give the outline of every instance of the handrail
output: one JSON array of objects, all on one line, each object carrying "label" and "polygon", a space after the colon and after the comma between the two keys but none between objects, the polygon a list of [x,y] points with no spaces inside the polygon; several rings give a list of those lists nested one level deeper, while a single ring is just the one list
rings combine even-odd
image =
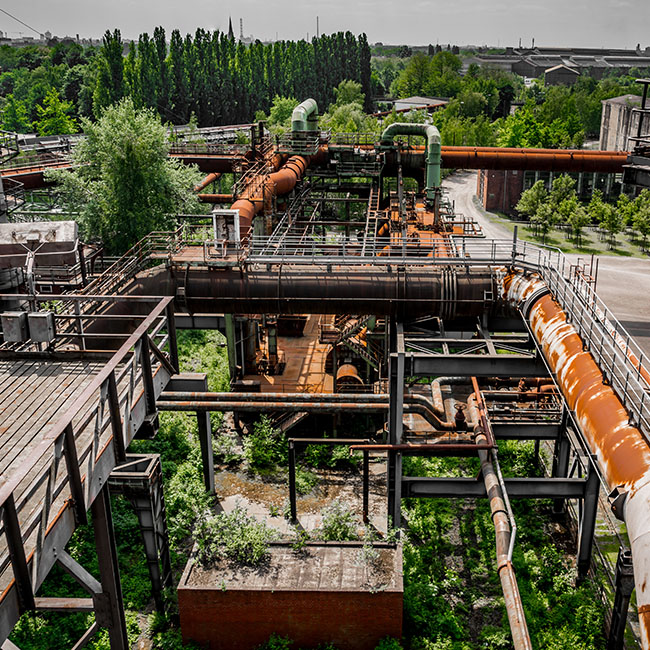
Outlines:
[{"label": "handrail", "polygon": [[[0,479],[0,507],[3,511],[4,520],[0,535],[5,551],[0,559],[0,575],[4,575],[10,562],[16,587],[21,597],[29,602],[47,572],[41,568],[41,554],[50,522],[50,513],[60,511],[55,505],[61,498],[70,499],[78,521],[83,522],[97,486],[96,466],[102,463],[103,453],[112,441],[116,457],[123,456],[141,418],[150,412],[150,406],[155,400],[154,375],[160,371],[172,374],[176,360],[171,334],[164,336],[160,345],[170,343],[169,363],[154,341],[165,324],[169,334],[170,326],[172,296],[159,300],[152,310],[77,398],[42,436],[39,444],[26,460],[9,475]],[[134,408],[143,398],[145,407],[137,417]],[[27,554],[24,545],[30,538],[35,546]],[[0,599],[4,599],[10,591],[6,588]],[[65,471],[61,473],[62,459],[65,459]],[[32,565],[30,578],[27,567],[30,560]],[[87,437],[80,449],[79,443],[83,436]],[[34,499],[38,500],[40,507],[35,506]]]}]

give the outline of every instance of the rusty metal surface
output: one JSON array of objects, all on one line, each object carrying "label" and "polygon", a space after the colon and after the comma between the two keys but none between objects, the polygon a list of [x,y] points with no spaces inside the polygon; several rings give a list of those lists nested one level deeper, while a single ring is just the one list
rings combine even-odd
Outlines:
[{"label": "rusty metal surface", "polygon": [[[583,340],[565,313],[551,295],[545,294],[530,307],[528,317],[531,328],[551,368],[556,374],[558,383],[570,408],[574,410],[582,433],[589,447],[596,456],[610,489],[618,488],[627,493],[624,508],[624,516],[632,548],[637,598],[643,648],[650,648],[650,587],[646,578],[650,573],[650,447],[647,439],[641,431],[630,423],[630,415],[589,351],[585,350]],[[508,277],[504,282],[504,295],[519,305],[539,287],[540,279],[532,276],[526,279],[521,277]]]}]

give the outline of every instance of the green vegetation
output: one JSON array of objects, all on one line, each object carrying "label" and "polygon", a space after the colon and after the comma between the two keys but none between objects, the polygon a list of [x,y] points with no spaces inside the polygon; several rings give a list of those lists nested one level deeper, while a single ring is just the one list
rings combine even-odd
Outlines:
[{"label": "green vegetation", "polygon": [[319,539],[326,541],[349,541],[359,539],[358,529],[359,527],[359,521],[352,511],[344,504],[340,500],[336,499],[322,510],[322,522],[316,534]]},{"label": "green vegetation", "polygon": [[[405,513],[409,526],[404,540],[405,632],[411,639],[411,648],[465,650],[484,648],[511,648],[511,643],[499,580],[494,567],[494,532],[488,503],[484,501],[412,499],[405,502]],[[513,559],[533,644],[537,648],[603,648],[603,614],[595,586],[589,581],[575,587],[575,570],[558,547],[572,544],[566,536],[554,536],[550,524],[550,505],[547,501],[518,501],[513,503],[519,531]],[[409,475],[428,476],[475,475],[478,468],[476,460],[424,459],[405,459],[404,468]],[[538,475],[533,443],[508,442],[500,444],[500,460],[506,475]]]},{"label": "green vegetation", "polygon": [[229,513],[224,512],[214,515],[206,514],[198,520],[193,534],[197,545],[197,561],[204,566],[209,566],[221,559],[227,559],[244,565],[257,566],[263,563],[269,556],[269,542],[278,539],[279,533],[249,514],[239,504]]},{"label": "green vegetation", "polygon": [[95,123],[82,118],[82,125],[87,137],[76,146],[73,153],[74,168],[70,170],[55,170],[48,173],[48,178],[57,182],[64,200],[79,214],[78,221],[86,241],[99,238],[111,254],[122,253],[150,232],[171,228],[176,213],[197,211],[198,202],[191,188],[201,177],[197,170],[169,157],[167,133],[154,112],[146,109],[136,109],[129,98],[105,110],[100,120]]},{"label": "green vegetation", "polygon": [[273,427],[271,419],[267,415],[263,415],[254,425],[252,433],[246,436],[244,443],[244,453],[250,467],[255,470],[265,470],[274,469],[278,463],[286,465],[288,452],[286,436]]},{"label": "green vegetation", "polygon": [[648,236],[650,232],[650,190],[644,190],[633,200],[624,195],[620,196],[616,205],[606,202],[603,198],[602,192],[595,190],[591,200],[587,206],[582,205],[578,199],[575,189],[576,180],[567,175],[554,178],[550,192],[547,191],[543,181],[538,181],[529,189],[523,192],[515,210],[529,218],[534,234],[542,239],[542,243],[547,243],[547,237],[554,228],[561,228],[578,248],[584,248],[585,241],[584,230],[589,225],[597,226],[610,251],[618,247],[616,236],[623,231],[627,233],[631,242],[640,247],[642,252],[646,250]]},{"label": "green vegetation", "polygon": [[[281,41],[266,45],[258,41],[248,46],[238,43],[219,31],[212,32],[199,28],[194,35],[181,36],[178,30],[173,31],[168,42],[164,29],[156,27],[152,36],[143,32],[135,43],[124,43],[119,30],[105,32],[101,48],[84,48],[75,43],[60,43],[51,48],[41,46],[14,48],[4,45],[0,47],[0,91],[3,128],[27,133],[39,120],[38,107],[46,107],[46,99],[53,93],[70,104],[71,118],[99,118],[107,108],[126,97],[130,98],[136,108],[151,108],[166,122],[185,125],[194,113],[200,126],[250,122],[257,110],[268,111],[274,96],[314,97],[324,107],[335,100],[333,89],[344,79],[360,82],[370,110],[370,51],[365,34],[356,37],[349,32],[324,35],[311,41]],[[68,133],[75,123],[69,122],[57,133]]]}]

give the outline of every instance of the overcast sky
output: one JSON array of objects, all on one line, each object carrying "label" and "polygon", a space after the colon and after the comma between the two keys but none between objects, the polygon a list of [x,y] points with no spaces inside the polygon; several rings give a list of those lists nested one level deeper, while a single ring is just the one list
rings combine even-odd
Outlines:
[{"label": "overcast sky", "polygon": [[[530,44],[533,37],[537,45],[599,47],[630,47],[650,45],[650,0],[318,0],[134,0],[5,0],[0,6],[40,32],[48,30],[57,35],[74,35],[98,37],[108,28],[119,28],[125,38],[136,38],[143,30],[151,33],[156,25],[162,25],[168,32],[177,27],[184,35],[200,26],[209,29],[227,29],[228,17],[232,16],[235,33],[239,34],[239,19],[243,18],[244,33],[262,39],[291,39],[311,37],[316,33],[316,15],[320,17],[320,33],[349,30],[355,33],[366,32],[370,42],[421,44],[436,43],[505,45]],[[28,29],[0,13],[0,29],[14,36],[31,34]]]}]

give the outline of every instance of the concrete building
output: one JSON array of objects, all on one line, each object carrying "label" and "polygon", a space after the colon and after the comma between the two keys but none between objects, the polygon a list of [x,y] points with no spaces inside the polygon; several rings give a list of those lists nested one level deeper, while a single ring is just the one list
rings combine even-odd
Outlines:
[{"label": "concrete building", "polygon": [[[601,150],[610,150],[627,151],[634,147],[629,141],[629,137],[636,137],[638,128],[640,115],[637,109],[641,106],[641,96],[627,94],[603,101],[603,110],[602,114],[599,145]],[[644,120],[642,135],[650,135],[650,120]]]},{"label": "concrete building", "polygon": [[563,64],[559,64],[545,70],[544,77],[545,85],[572,85],[576,82],[580,75],[580,72],[574,68]]}]

